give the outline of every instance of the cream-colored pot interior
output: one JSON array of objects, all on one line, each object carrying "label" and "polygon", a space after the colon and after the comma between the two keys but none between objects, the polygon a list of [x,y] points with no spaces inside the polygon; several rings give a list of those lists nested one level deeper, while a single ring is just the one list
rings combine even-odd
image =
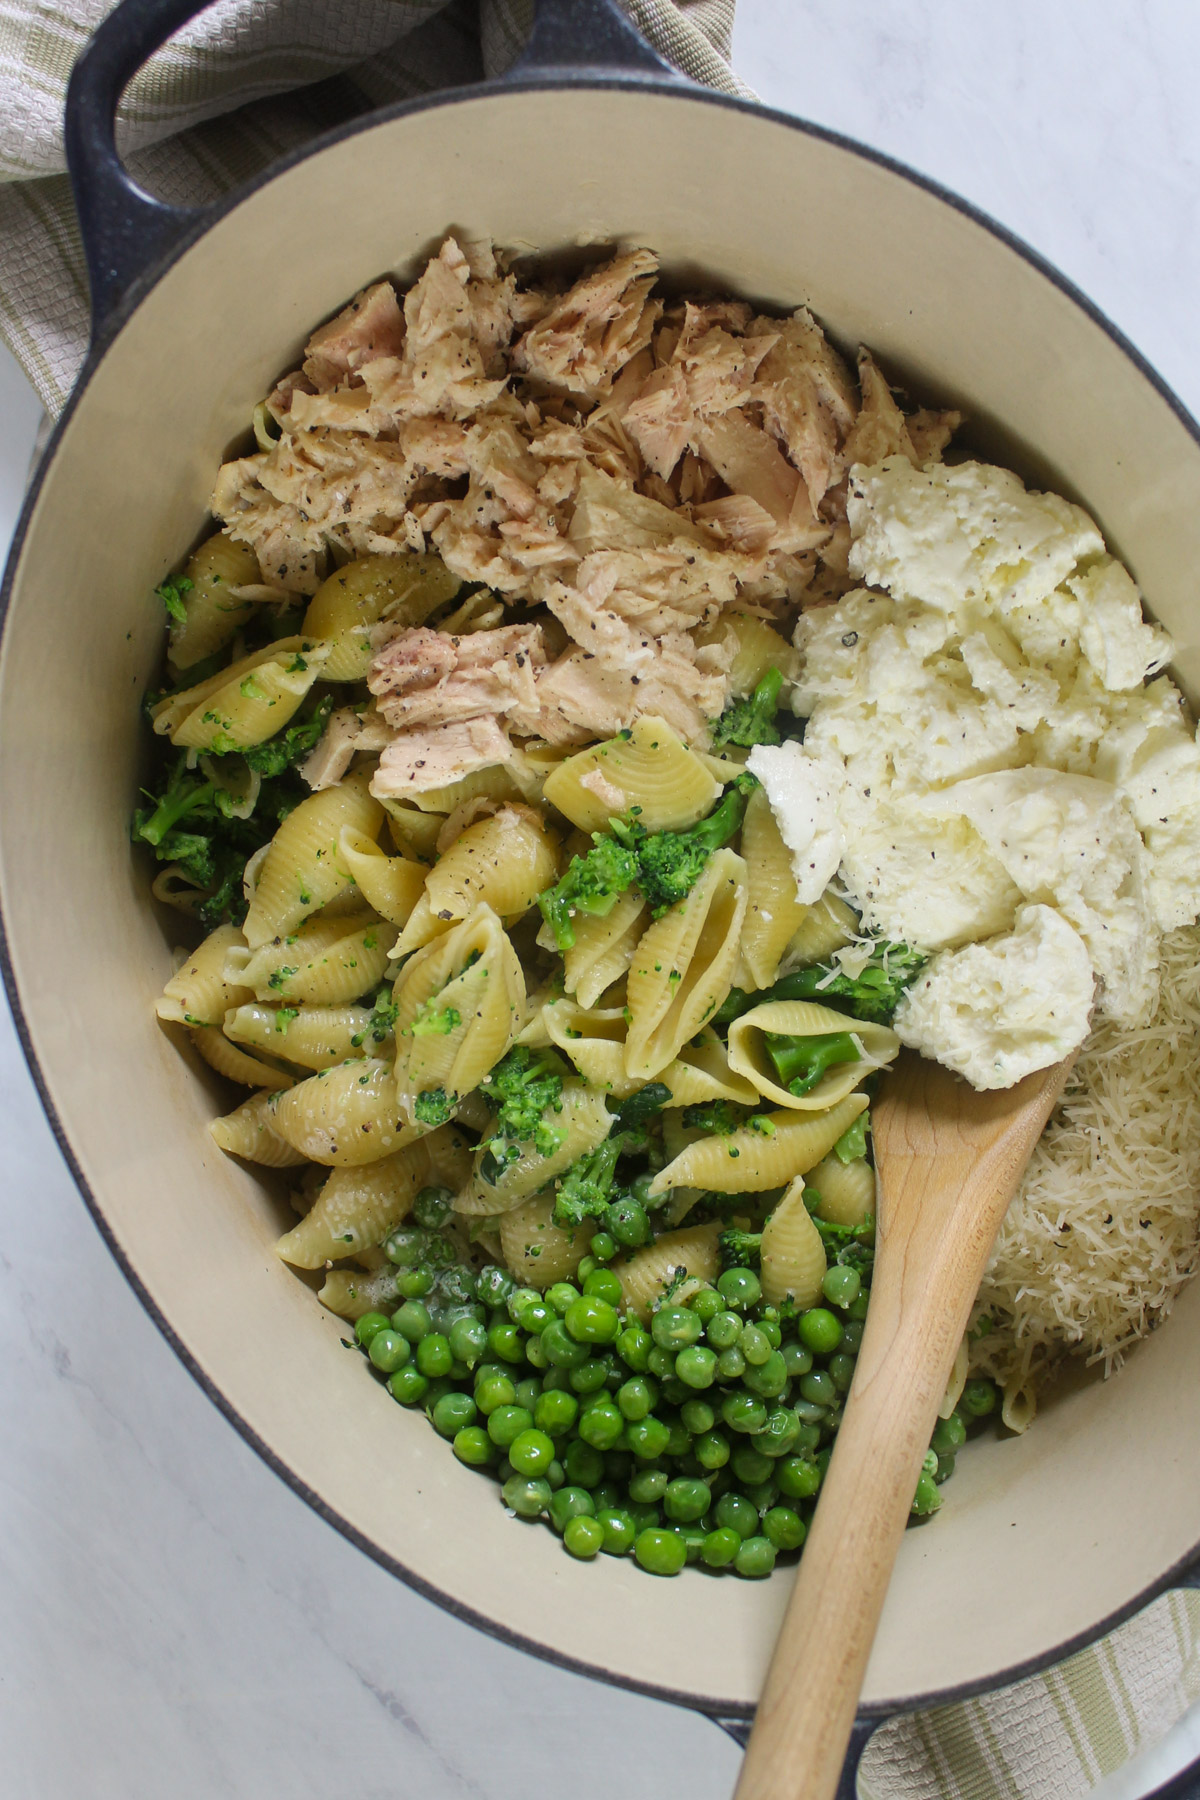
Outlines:
[{"label": "cream-colored pot interior", "polygon": [[[337,1342],[345,1330],[271,1252],[285,1218],[279,1199],[211,1145],[206,1122],[230,1102],[191,1068],[154,1019],[154,999],[171,970],[171,933],[155,915],[125,830],[144,752],[138,704],[161,655],[162,613],[150,590],[201,531],[214,470],[276,374],[293,363],[311,326],[384,270],[408,279],[448,226],[534,250],[615,240],[654,246],[670,271],[785,309],[807,301],[845,345],[865,341],[919,393],[962,404],[993,444],[1087,502],[1181,646],[1178,673],[1200,686],[1200,616],[1193,595],[1200,554],[1200,449],[1169,403],[1107,332],[1028,260],[970,217],[891,170],[769,116],[690,94],[596,88],[483,94],[377,124],[292,167],[227,214],[160,281],[113,342],[65,427],[41,486],[17,565],[0,666],[0,878],[11,961],[33,1052],[84,1182],[131,1271],[214,1390],[298,1484],[362,1541],[452,1605],[549,1653],[621,1679],[729,1709],[754,1702],[791,1580],[650,1579],[626,1561],[572,1562],[549,1532],[509,1519],[492,1483],[461,1468],[422,1417],[402,1411]],[[1156,1583],[1200,1541],[1199,1293],[1192,1291],[1117,1378],[1058,1398],[1024,1439],[981,1442],[962,1457],[937,1521],[906,1535],[863,1695],[874,1705],[987,1682],[1092,1630]]]}]

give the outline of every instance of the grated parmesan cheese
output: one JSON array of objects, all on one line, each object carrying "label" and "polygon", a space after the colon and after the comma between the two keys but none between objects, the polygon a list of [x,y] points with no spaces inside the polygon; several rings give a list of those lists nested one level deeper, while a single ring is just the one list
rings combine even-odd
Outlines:
[{"label": "grated parmesan cheese", "polygon": [[977,1302],[976,1317],[987,1314],[994,1326],[971,1349],[972,1372],[991,1375],[1011,1391],[1034,1388],[1071,1348],[1112,1372],[1135,1341],[1164,1320],[1179,1290],[1200,1263],[1200,926],[1190,925],[1162,939],[1161,999],[1151,1022],[1140,1027],[1101,1019],[1079,1056],[1069,1087],[1040,1142],[1001,1229]]}]

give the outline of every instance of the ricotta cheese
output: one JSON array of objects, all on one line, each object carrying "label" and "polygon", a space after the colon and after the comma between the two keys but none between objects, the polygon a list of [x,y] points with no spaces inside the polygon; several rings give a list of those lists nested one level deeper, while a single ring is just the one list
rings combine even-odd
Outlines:
[{"label": "ricotta cheese", "polygon": [[[1192,923],[1200,912],[1200,750],[1177,689],[1160,671],[1172,652],[1169,637],[1144,619],[1138,589],[1083,510],[1054,495],[1027,492],[1014,473],[982,464],[913,466],[906,456],[851,470],[847,507],[851,534],[849,568],[868,586],[802,615],[795,636],[801,659],[793,705],[807,717],[802,766],[826,772],[817,856],[816,800],[781,771],[767,793],[810,888],[830,856],[840,828],[840,881],[867,929],[935,953],[924,979],[935,995],[941,962],[968,947],[1007,941],[1031,907],[1052,912],[1077,958],[1086,955],[1099,1010],[1124,1025],[1146,1020],[1157,1002],[1160,935]],[[993,1003],[1010,974],[979,981],[974,997],[924,1014],[922,1049],[938,1056],[937,1030],[963,1032],[965,1012],[976,1007],[978,1042],[997,1029]],[[1049,982],[1047,1005],[1056,996],[1054,957],[1031,955],[1027,933],[1000,961]],[[1027,1031],[1037,1067],[1065,1052],[1063,1033],[1009,1020],[1004,1029]],[[1056,1011],[1083,1040],[1088,1019],[1076,978],[1070,1004]],[[1000,1064],[1011,1072],[1023,1058],[1009,1043]],[[957,1068],[963,1058],[948,1039],[944,1060]],[[1037,942],[1051,942],[1043,920]]]},{"label": "ricotta cheese", "polygon": [[1013,931],[935,958],[902,1001],[893,1025],[903,1042],[964,1075],[976,1089],[1006,1088],[1032,1071],[1058,1061],[1081,1043],[1088,1029],[1095,983],[1089,951],[1079,934],[1050,906],[1035,904],[1019,907]]},{"label": "ricotta cheese", "polygon": [[761,745],[752,748],[746,765],[762,784],[785,844],[790,852],[799,901],[807,906],[816,903],[837,871],[845,846],[838,806],[841,779],[837,763],[820,764],[797,742],[789,741],[777,747]]}]

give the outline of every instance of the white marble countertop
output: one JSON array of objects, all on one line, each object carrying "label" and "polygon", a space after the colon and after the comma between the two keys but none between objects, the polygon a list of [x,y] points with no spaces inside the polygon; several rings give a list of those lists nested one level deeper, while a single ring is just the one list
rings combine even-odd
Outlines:
[{"label": "white marble countertop", "polygon": [[[508,1800],[553,1772],[577,1800],[667,1791],[696,1800],[725,1800],[739,1766],[736,1745],[706,1719],[566,1673],[493,1642],[406,1589],[326,1526],[258,1460],[185,1374],[112,1263],[61,1163],[6,1016],[0,1022],[0,1123],[6,1167],[0,1194],[0,1417],[4,1450],[0,1489],[0,1792],[12,1800],[257,1800],[269,1793],[305,1800],[344,1790],[359,1799]],[[768,102],[867,141],[946,183],[1005,223],[1070,275],[1137,344],[1193,409],[1200,411],[1200,345],[1194,324],[1200,288],[1200,117],[1194,103],[1200,12],[1171,0],[1006,0],[861,1],[850,9],[789,0],[739,0],[736,66]],[[10,358],[0,351],[0,553],[8,545],[39,410]],[[1200,1747],[1200,1728],[1191,1720],[1155,1758],[1103,1785],[1107,1800],[1132,1800]]]}]

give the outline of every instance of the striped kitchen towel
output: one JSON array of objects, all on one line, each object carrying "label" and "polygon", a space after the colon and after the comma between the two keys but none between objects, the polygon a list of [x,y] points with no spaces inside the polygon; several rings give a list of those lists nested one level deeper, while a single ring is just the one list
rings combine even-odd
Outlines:
[{"label": "striped kitchen towel", "polygon": [[[383,104],[500,72],[513,60],[529,29],[533,0],[218,0],[140,71],[122,101],[118,137],[130,167],[145,185],[177,204],[202,204],[231,188],[324,129]],[[1200,1696],[1200,1593],[1167,1595],[1101,1642],[1047,1673],[968,1703],[895,1719],[878,1731],[862,1760],[859,1786],[865,1800],[1074,1800],[1158,1740]],[[110,0],[0,0],[0,331],[53,415],[69,393],[86,348],[88,313],[84,264],[66,176],[60,120],[70,68]],[[685,74],[728,93],[750,95],[728,65],[735,0],[623,0],[644,35]]]}]

